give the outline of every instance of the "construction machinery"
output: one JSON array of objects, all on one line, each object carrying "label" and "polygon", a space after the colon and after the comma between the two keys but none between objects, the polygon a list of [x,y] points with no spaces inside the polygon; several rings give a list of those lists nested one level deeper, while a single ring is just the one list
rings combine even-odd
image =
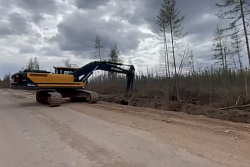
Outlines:
[{"label": "construction machinery", "polygon": [[60,106],[62,102],[62,98],[69,97],[71,101],[75,101],[84,100],[90,103],[96,103],[98,100],[98,93],[85,89],[87,79],[92,75],[94,71],[99,70],[107,71],[112,72],[126,74],[127,81],[126,92],[126,97],[132,89],[133,85],[135,69],[133,65],[128,65],[103,61],[95,61],[89,63],[81,68],[63,67],[54,67],[55,71],[54,73],[49,72],[44,70],[29,70],[27,69],[14,74],[11,77],[11,89],[27,89],[38,90],[36,94],[36,101],[43,104],[48,104],[53,107]]}]

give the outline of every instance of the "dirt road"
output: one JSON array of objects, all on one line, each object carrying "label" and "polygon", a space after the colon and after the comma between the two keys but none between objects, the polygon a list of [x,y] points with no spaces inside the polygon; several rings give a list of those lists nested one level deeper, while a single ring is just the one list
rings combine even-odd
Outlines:
[{"label": "dirt road", "polygon": [[0,90],[0,167],[92,167],[193,167],[217,167],[221,166],[244,167],[250,166],[250,125],[211,119],[200,116],[190,116],[183,113],[165,112],[157,110],[118,105],[110,103],[100,102],[97,104],[75,103],[66,103],[59,107],[52,108],[35,103],[34,94],[27,92],[4,89],[6,90]]}]

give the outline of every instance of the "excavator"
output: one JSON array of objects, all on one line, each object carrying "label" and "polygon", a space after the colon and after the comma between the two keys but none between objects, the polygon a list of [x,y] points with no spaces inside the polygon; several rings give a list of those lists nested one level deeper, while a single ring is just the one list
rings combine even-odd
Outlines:
[{"label": "excavator", "polygon": [[108,71],[110,72],[126,74],[127,83],[126,90],[126,97],[128,96],[133,87],[135,69],[133,65],[127,65],[119,63],[115,63],[103,61],[94,61],[87,64],[80,68],[66,67],[54,67],[55,71],[52,73],[45,70],[31,70],[27,69],[14,74],[11,77],[11,88],[14,89],[37,90],[36,95],[36,101],[43,104],[49,104],[49,106],[54,107],[60,106],[62,102],[64,97],[69,97],[71,101],[77,101],[82,100],[86,101],[90,103],[96,103],[99,97],[97,93],[89,90],[85,89],[87,79],[92,75],[94,71],[99,70]]}]

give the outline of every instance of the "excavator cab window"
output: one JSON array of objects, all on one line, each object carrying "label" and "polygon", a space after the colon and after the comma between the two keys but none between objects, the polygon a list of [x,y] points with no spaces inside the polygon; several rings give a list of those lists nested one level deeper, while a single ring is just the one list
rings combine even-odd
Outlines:
[{"label": "excavator cab window", "polygon": [[73,74],[73,72],[77,70],[77,68],[65,67],[54,67],[55,69],[55,74],[63,74],[68,75],[69,74]]}]

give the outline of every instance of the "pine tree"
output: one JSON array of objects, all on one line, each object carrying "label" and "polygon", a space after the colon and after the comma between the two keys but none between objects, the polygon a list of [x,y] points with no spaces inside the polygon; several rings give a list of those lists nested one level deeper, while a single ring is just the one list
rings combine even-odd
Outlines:
[{"label": "pine tree", "polygon": [[[164,55],[163,62],[164,60],[165,72],[166,76],[170,78],[170,70],[169,55],[168,50],[167,35],[167,31],[168,23],[165,16],[166,16],[166,12],[162,9],[161,9],[158,16],[157,15],[157,19],[156,23],[158,26],[159,35],[163,37],[163,41]],[[162,8],[164,8],[164,3],[162,3]]]},{"label": "pine tree", "polygon": [[167,31],[170,35],[171,45],[173,61],[174,68],[174,72],[175,76],[177,75],[176,58],[175,44],[177,40],[181,37],[182,37],[182,29],[181,24],[184,19],[184,16],[180,16],[180,12],[181,11],[177,10],[176,4],[176,0],[163,0],[163,3],[162,3],[160,12],[159,17],[162,17],[162,22],[163,28],[166,27],[166,33]]},{"label": "pine tree", "polygon": [[109,61],[111,62],[116,63],[120,63],[123,61],[118,57],[120,56],[120,52],[117,46],[117,45],[116,43],[113,47],[112,49],[111,47],[109,58],[110,56]]},{"label": "pine tree", "polygon": [[[120,56],[120,52],[117,46],[117,45],[116,43],[113,47],[113,48],[110,49],[109,60],[110,62],[115,63],[122,63],[122,60],[118,57]],[[108,75],[109,73],[108,77],[112,77],[111,78],[113,81],[116,77],[118,75],[113,72],[109,72]]]},{"label": "pine tree", "polygon": [[[250,52],[248,36],[247,24],[247,18],[246,18],[250,13],[250,1],[248,0],[222,0],[222,2],[223,3],[219,4],[218,3],[215,5],[221,9],[220,13],[216,14],[219,18],[223,19],[227,19],[231,20],[231,21],[228,28],[229,30],[234,28],[236,26],[241,28],[239,29],[243,29],[246,45],[247,52],[248,56],[249,64],[250,66]],[[223,10],[225,11],[222,11]]]},{"label": "pine tree", "polygon": [[177,39],[181,36],[182,30],[181,23],[184,19],[184,16],[180,17],[179,16],[180,12],[176,9],[176,1],[174,0],[168,2],[169,4],[169,12],[167,13],[167,17],[169,21],[170,34],[171,38],[172,50],[174,65],[175,71],[175,75],[177,74],[176,67],[176,63],[175,48],[174,44]]},{"label": "pine tree", "polygon": [[102,59],[101,50],[103,47],[101,43],[101,38],[98,34],[96,37],[95,44],[95,49],[96,49],[98,53],[98,58],[99,56],[101,62]]},{"label": "pine tree", "polygon": [[[182,37],[182,28],[181,24],[184,19],[184,16],[180,16],[180,11],[177,9],[176,4],[176,0],[163,0],[158,18],[158,24],[161,25],[162,29],[163,32],[165,31],[165,32],[169,33],[171,43],[170,43],[172,54],[174,70],[175,83],[174,84],[173,91],[173,95],[172,99],[174,100],[179,99],[178,90],[178,85],[177,81],[178,73],[177,75],[176,56],[176,52],[175,47],[176,41]],[[163,31],[163,28],[166,28],[166,31],[164,29]],[[164,48],[167,49],[167,47]]]},{"label": "pine tree", "polygon": [[195,74],[195,62],[193,52],[191,49],[189,56],[188,66],[191,67],[189,69],[189,73],[193,74],[191,75]]}]

